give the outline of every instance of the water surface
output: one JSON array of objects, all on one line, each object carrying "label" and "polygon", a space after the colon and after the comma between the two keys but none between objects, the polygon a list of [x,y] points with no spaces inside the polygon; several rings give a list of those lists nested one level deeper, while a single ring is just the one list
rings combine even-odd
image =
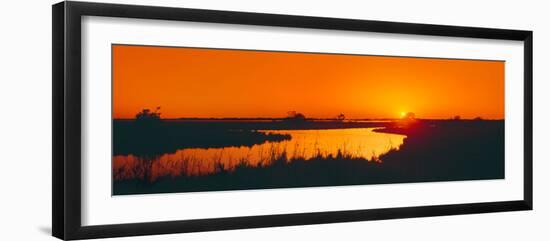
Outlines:
[{"label": "water surface", "polygon": [[212,148],[187,148],[178,150],[174,153],[164,154],[151,159],[147,159],[133,155],[118,155],[113,157],[113,176],[115,180],[134,179],[147,179],[153,181],[160,177],[185,175],[190,176],[211,174],[221,170],[232,170],[238,165],[247,165],[251,166],[268,165],[275,159],[284,156],[290,161],[294,159],[308,159],[318,156],[335,156],[339,154],[359,158],[363,158],[370,161],[377,161],[379,156],[393,149],[398,149],[406,136],[402,135],[374,132],[374,128],[349,128],[347,129],[298,130],[261,130],[261,132],[291,135],[291,139],[279,142],[267,142],[251,146]]}]

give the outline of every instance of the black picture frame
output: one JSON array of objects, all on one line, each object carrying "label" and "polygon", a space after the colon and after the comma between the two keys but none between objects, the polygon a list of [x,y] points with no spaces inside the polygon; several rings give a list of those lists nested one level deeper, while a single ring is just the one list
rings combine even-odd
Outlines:
[{"label": "black picture frame", "polygon": [[[533,206],[532,179],[532,111],[533,35],[532,31],[498,29],[360,20],[255,13],[144,6],[65,1],[52,5],[53,41],[52,47],[53,77],[53,140],[52,173],[53,177],[52,212],[52,235],[61,239],[79,239],[176,233],[313,224],[435,216],[525,210],[531,210]],[[524,192],[522,200],[476,203],[359,210],[348,210],[325,212],[204,219],[155,222],[141,222],[135,219],[136,223],[92,226],[82,226],[81,221],[81,97],[81,16],[96,16],[220,23],[336,30],[363,31],[370,32],[493,39],[523,41],[524,47]]]}]

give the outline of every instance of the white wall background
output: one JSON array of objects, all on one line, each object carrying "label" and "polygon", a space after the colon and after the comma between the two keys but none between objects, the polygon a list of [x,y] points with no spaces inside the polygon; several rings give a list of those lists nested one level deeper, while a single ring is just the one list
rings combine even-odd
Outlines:
[{"label": "white wall background", "polygon": [[[547,15],[550,5],[543,1],[515,1],[491,0],[487,1],[389,0],[372,2],[344,0],[332,1],[310,0],[154,0],[112,0],[108,2],[176,6],[196,8],[275,13],[410,22],[534,30],[534,98],[535,102],[534,137],[534,211],[376,221],[212,232],[155,236],[154,240],[297,240],[332,240],[336,239],[361,240],[550,240],[548,225],[550,218],[550,174],[550,156],[546,151],[547,140],[546,135],[550,134],[550,112],[546,104],[550,102],[550,68],[546,67],[550,64],[550,19]],[[51,225],[51,5],[56,1],[32,0],[3,2],[0,12],[0,149],[2,154],[0,170],[0,240],[54,240],[50,235]],[[151,236],[142,237],[120,238],[116,240],[152,240]]]}]

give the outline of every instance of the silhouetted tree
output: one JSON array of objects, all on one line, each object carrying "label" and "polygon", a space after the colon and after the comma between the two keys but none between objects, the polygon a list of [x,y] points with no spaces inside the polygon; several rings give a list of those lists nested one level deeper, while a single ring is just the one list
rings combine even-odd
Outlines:
[{"label": "silhouetted tree", "polygon": [[408,120],[412,120],[416,119],[415,113],[411,112],[407,112],[403,118]]},{"label": "silhouetted tree", "polygon": [[136,120],[140,122],[155,122],[160,120],[160,117],[161,113],[159,112],[160,108],[161,107],[156,107],[155,111],[153,112],[152,113],[150,109],[144,109],[136,115]]},{"label": "silhouetted tree", "polygon": [[455,116],[451,119],[455,120],[459,120],[462,118],[458,115]]},{"label": "silhouetted tree", "polygon": [[345,115],[342,113],[341,113],[337,116],[337,120],[341,121],[345,120]]},{"label": "silhouetted tree", "polygon": [[305,121],[306,119],[305,115],[301,113],[294,111],[289,111],[287,116],[287,120],[298,121]]}]

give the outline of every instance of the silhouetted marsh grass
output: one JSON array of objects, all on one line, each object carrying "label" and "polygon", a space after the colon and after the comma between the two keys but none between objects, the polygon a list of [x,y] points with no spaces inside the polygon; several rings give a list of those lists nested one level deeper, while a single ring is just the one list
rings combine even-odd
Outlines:
[{"label": "silhouetted marsh grass", "polygon": [[[314,154],[306,155],[307,151],[306,146],[300,146],[297,143],[293,145],[292,151],[288,151],[288,145],[279,143],[269,143],[271,144],[261,146],[257,162],[250,162],[250,148],[244,158],[232,158],[224,153],[225,148],[215,155],[213,160],[206,161],[194,155],[193,153],[185,155],[181,153],[175,158],[173,157],[162,162],[163,167],[159,167],[161,161],[154,158],[134,156],[130,159],[135,160],[134,165],[122,165],[114,169],[113,174],[114,180],[120,180],[145,177],[144,173],[153,168],[175,170],[169,175],[162,175],[150,176],[149,181],[155,181],[158,177],[167,176],[196,176],[212,174],[219,172],[233,173],[236,168],[264,168],[273,165],[290,164],[296,161],[323,160],[322,159],[345,161],[354,160],[381,162],[374,152],[370,159],[360,155],[360,150],[353,150],[347,149],[345,144],[334,153],[329,153],[320,149],[316,149]],[[388,148],[387,151],[393,151],[399,148]],[[131,173],[123,171],[128,169]],[[264,150],[265,146],[269,146]]]},{"label": "silhouetted marsh grass", "polygon": [[[234,160],[234,165],[228,165],[220,160],[205,164],[191,157],[183,157],[177,162],[179,166],[174,168],[180,170],[178,175],[165,175],[152,178],[151,174],[134,173],[134,177],[145,177],[145,179],[135,178],[127,180],[117,180],[125,178],[115,175],[115,194],[145,193],[158,192],[201,191],[288,187],[360,184],[362,179],[370,173],[374,173],[381,162],[354,155],[352,151],[339,149],[336,154],[326,154],[319,150],[312,157],[301,155],[306,152],[300,148],[295,148],[293,153],[289,154],[284,146],[273,144],[266,153],[265,157],[255,165],[244,159]],[[140,172],[151,173],[147,168],[154,168],[151,161],[141,160],[142,167],[132,170]]]}]

